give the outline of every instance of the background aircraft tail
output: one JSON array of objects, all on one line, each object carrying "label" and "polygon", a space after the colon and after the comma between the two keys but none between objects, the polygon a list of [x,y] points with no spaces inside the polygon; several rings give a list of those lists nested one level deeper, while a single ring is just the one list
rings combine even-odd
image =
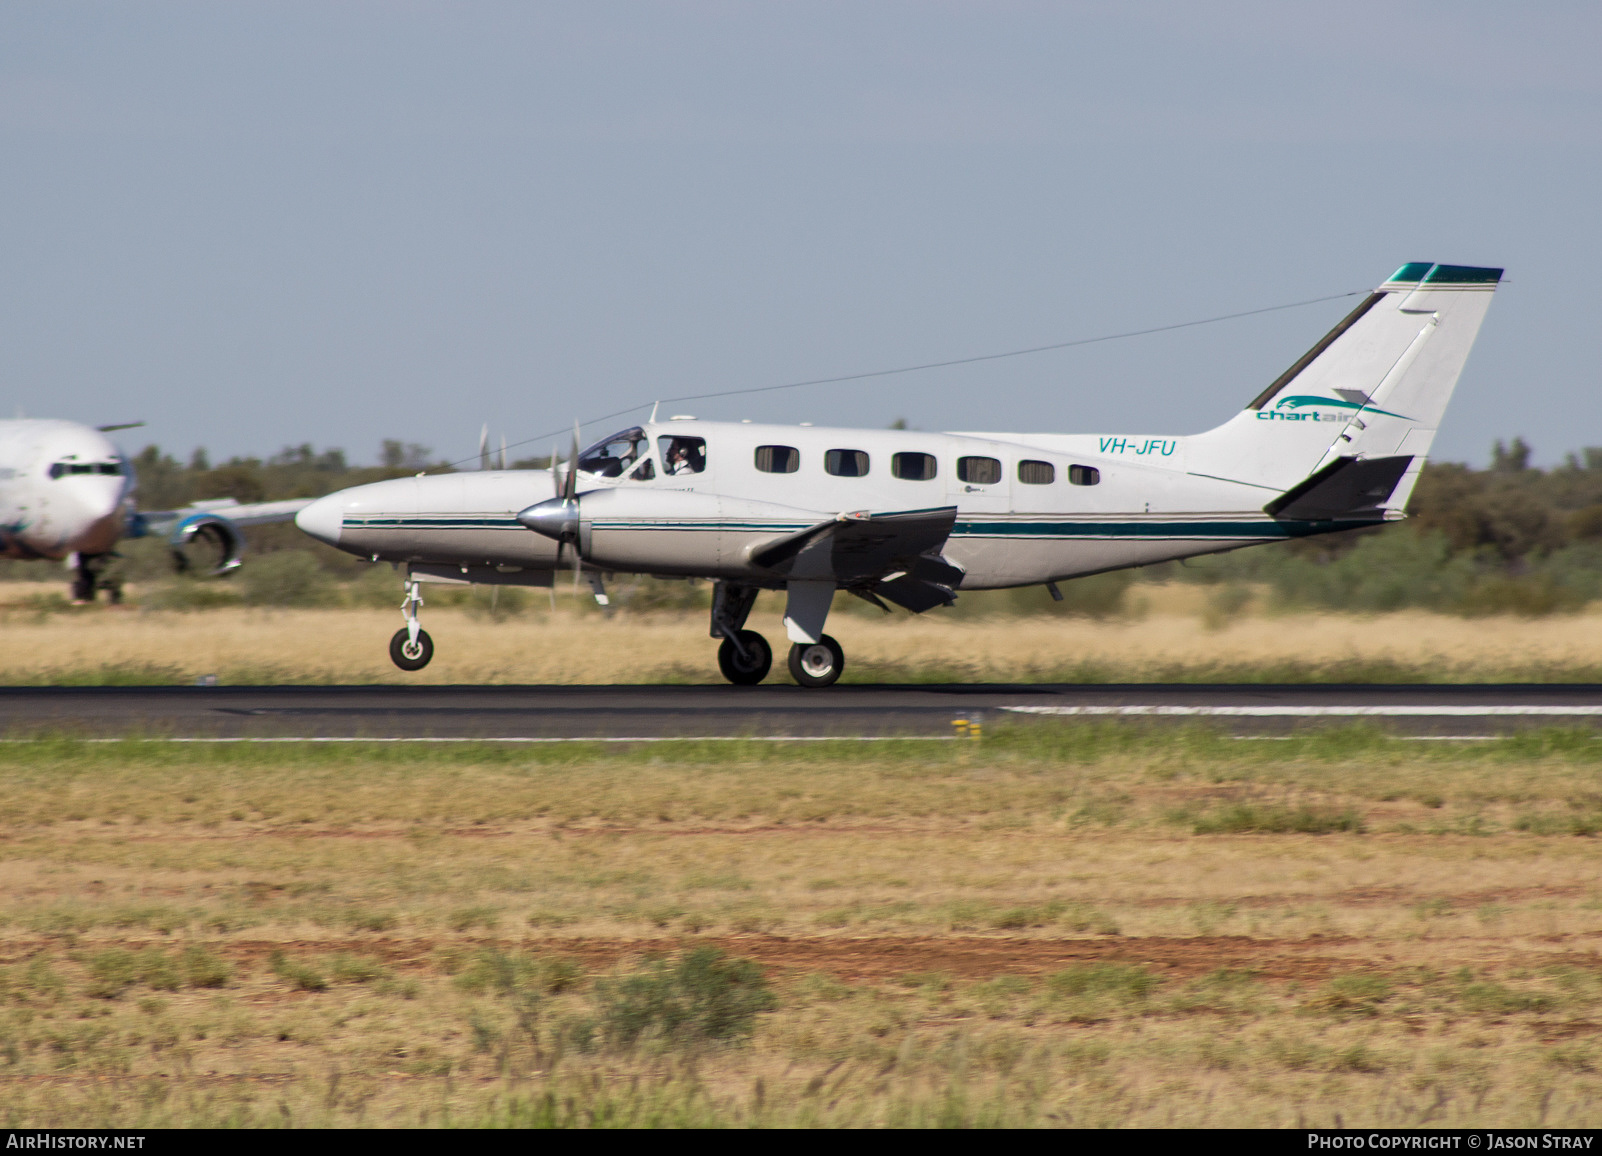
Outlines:
[{"label": "background aircraft tail", "polygon": [[1188,472],[1264,487],[1270,513],[1286,517],[1333,517],[1358,513],[1375,516],[1405,507],[1503,270],[1413,262],[1399,269],[1234,419],[1209,432],[1187,439]]}]

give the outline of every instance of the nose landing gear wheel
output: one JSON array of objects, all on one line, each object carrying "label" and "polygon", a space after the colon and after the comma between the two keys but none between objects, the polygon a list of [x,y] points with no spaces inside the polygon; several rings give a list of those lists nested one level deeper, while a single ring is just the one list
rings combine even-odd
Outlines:
[{"label": "nose landing gear wheel", "polygon": [[404,671],[417,671],[427,666],[432,658],[434,649],[432,641],[426,631],[419,630],[415,644],[410,644],[407,629],[403,627],[392,637],[389,648],[390,656],[395,665]]},{"label": "nose landing gear wheel", "polygon": [[825,687],[833,684],[839,678],[844,666],[843,650],[835,639],[827,635],[822,635],[818,643],[797,643],[792,645],[788,659],[789,670],[796,683],[803,687]]},{"label": "nose landing gear wheel", "polygon": [[757,632],[741,629],[736,635],[747,653],[743,656],[732,640],[725,638],[718,651],[718,663],[721,672],[731,684],[744,686],[755,685],[761,682],[770,671],[772,663],[772,650],[765,638]]}]

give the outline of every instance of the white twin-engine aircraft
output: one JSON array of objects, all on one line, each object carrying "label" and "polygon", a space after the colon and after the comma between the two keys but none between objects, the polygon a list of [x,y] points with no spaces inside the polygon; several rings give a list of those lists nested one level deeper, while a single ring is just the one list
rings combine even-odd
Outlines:
[{"label": "white twin-engine aircraft", "polygon": [[764,637],[743,627],[759,591],[784,589],[790,673],[801,686],[829,686],[843,671],[844,652],[823,629],[837,589],[919,613],[952,602],[959,591],[1045,584],[1080,576],[1400,519],[1502,270],[1411,262],[1401,268],[1233,419],[1203,434],[1176,437],[852,430],[672,419],[625,430],[572,455],[564,469],[423,475],[351,488],[317,500],[295,519],[306,533],[349,552],[406,566],[405,626],[391,640],[391,657],[404,670],[422,669],[434,649],[417,618],[421,582],[549,585],[565,559],[588,575],[600,600],[607,572],[713,579],[711,626],[723,675],[733,684],[758,684],[769,672],[773,652]]},{"label": "white twin-engine aircraft", "polygon": [[0,558],[68,560],[73,568],[72,591],[74,601],[92,602],[120,538],[165,532],[178,570],[201,568],[191,556],[191,547],[203,546],[208,557],[203,568],[217,575],[238,567],[243,540],[238,528],[264,522],[287,521],[307,500],[241,505],[230,500],[199,502],[180,510],[137,512],[130,498],[134,480],[130,465],[105,432],[144,424],[95,428],[69,421],[20,419],[0,421]]}]

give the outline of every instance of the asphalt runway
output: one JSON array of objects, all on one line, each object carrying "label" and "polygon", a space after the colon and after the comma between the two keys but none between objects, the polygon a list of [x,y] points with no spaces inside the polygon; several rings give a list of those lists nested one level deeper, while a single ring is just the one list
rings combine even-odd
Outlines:
[{"label": "asphalt runway", "polygon": [[465,686],[117,687],[0,688],[0,735],[15,739],[47,734],[108,737],[550,741],[580,739],[627,740],[696,737],[824,738],[950,737],[959,733],[958,723],[1036,722],[1064,717],[1137,719],[1154,726],[1206,720],[1236,735],[1278,734],[1305,727],[1368,720],[1404,735],[1450,737],[1493,735],[1527,727],[1602,725],[1602,685],[1554,685],[848,685],[810,691],[782,684],[749,688],[724,686]]}]

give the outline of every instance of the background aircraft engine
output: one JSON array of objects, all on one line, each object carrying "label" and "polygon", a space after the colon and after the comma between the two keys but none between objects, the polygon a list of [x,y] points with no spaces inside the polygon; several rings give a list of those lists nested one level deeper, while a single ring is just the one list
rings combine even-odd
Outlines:
[{"label": "background aircraft engine", "polygon": [[168,542],[177,572],[219,576],[240,567],[243,542],[242,533],[231,521],[215,514],[201,513],[186,518],[179,522],[170,535]]}]

